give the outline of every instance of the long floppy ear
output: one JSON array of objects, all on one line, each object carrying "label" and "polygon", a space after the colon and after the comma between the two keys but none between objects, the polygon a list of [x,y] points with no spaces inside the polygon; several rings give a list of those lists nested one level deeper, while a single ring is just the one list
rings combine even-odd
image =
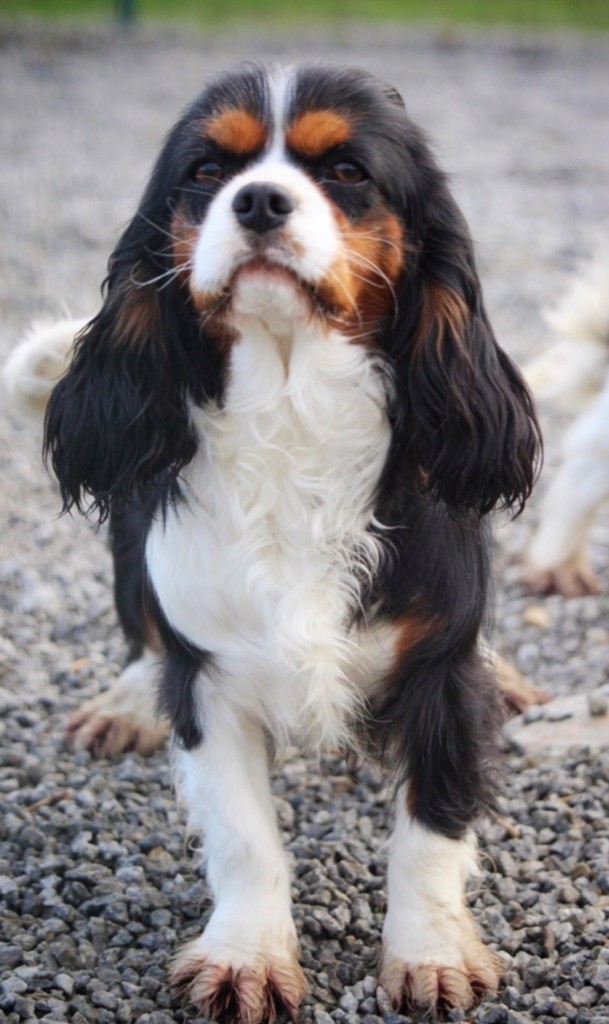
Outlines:
[{"label": "long floppy ear", "polygon": [[199,365],[207,347],[179,280],[162,272],[149,254],[168,249],[165,234],[140,212],[128,227],[110,260],[105,300],[100,312],[78,335],[71,365],[52,392],[45,419],[45,451],[60,484],[65,509],[95,510],[103,521],[113,501],[127,500],[135,488],[149,484],[162,471],[175,475],[195,452],[195,441],[188,419],[187,395],[200,400],[206,377]]},{"label": "long floppy ear", "polygon": [[521,511],[535,481],[542,440],[530,394],[519,371],[497,343],[485,311],[469,233],[463,219],[443,180],[436,179],[436,191],[423,215],[420,244],[412,256],[400,302],[401,318],[395,333],[399,339],[399,352],[395,352],[403,408],[402,435],[410,460],[418,467],[424,490],[456,510],[472,508],[482,515],[497,507]]}]

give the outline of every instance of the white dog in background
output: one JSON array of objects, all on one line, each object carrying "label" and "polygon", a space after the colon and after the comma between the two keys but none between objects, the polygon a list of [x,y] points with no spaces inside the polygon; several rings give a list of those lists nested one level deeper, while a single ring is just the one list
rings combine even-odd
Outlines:
[{"label": "white dog in background", "polygon": [[546,316],[557,337],[550,348],[524,368],[524,373],[537,399],[547,400],[565,411],[579,414],[564,436],[560,464],[541,503],[540,521],[525,556],[525,578],[530,590],[541,594],[559,593],[567,597],[581,596],[599,592],[598,582],[588,560],[588,534],[598,508],[609,496],[609,251],[609,246],[600,251],[575,279],[556,310]]}]

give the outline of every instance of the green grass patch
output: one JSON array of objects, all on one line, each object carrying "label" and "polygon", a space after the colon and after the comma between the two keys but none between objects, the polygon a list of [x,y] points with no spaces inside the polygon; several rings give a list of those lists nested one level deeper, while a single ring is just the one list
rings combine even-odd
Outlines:
[{"label": "green grass patch", "polygon": [[[361,20],[415,22],[448,25],[467,23],[486,25],[498,24],[547,28],[572,27],[587,30],[609,30],[609,0],[299,0],[175,0],[134,0],[138,19],[143,20],[187,21],[204,27],[242,20],[254,24],[284,24],[323,21],[341,22],[351,19]],[[0,17],[37,17],[67,20],[87,19],[112,20],[119,6],[111,0],[0,0]]]}]

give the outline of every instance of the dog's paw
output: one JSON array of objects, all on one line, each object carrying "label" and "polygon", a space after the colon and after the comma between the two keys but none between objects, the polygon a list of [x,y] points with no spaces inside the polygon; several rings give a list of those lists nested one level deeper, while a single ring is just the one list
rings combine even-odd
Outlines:
[{"label": "dog's paw", "polygon": [[513,664],[494,651],[490,651],[489,655],[494,666],[498,683],[503,695],[509,715],[522,713],[529,707],[547,703],[550,698],[548,694],[525,678],[516,668]]},{"label": "dog's paw", "polygon": [[579,597],[600,594],[600,588],[596,575],[588,564],[570,562],[551,569],[541,571],[527,570],[522,581],[528,593],[545,596],[555,594],[559,594],[567,598]]},{"label": "dog's paw", "polygon": [[297,1020],[298,1008],[306,987],[305,978],[295,956],[276,955],[261,953],[255,955],[232,947],[218,948],[212,953],[206,953],[200,938],[184,948],[175,959],[171,975],[171,986],[177,1000],[194,1008],[197,1013],[223,1024],[242,1021],[246,1024],[271,1024],[280,1016],[286,1016],[293,1020]]},{"label": "dog's paw", "polygon": [[381,984],[389,996],[396,1012],[409,1012],[419,1010],[432,1015],[449,1011],[456,1008],[465,1011],[469,1009],[486,994],[497,992],[498,973],[492,965],[484,964],[468,967],[456,967],[425,963],[406,963],[397,959],[389,959],[385,963],[381,977]]},{"label": "dog's paw", "polygon": [[143,755],[151,754],[163,744],[169,734],[168,720],[157,716],[155,702],[155,686],[158,661],[152,653],[146,653],[141,659],[129,665],[108,690],[88,702],[70,716],[67,725],[67,744],[74,750],[88,749],[96,756],[113,756],[126,751],[134,751]]},{"label": "dog's paw", "polygon": [[422,1011],[431,1015],[447,1013],[452,1009],[466,1011],[488,994],[494,994],[497,990],[500,973],[498,958],[477,937],[474,924],[469,913],[464,912],[460,940],[451,948],[447,944],[445,935],[429,933],[407,944],[411,949],[409,955],[397,954],[385,947],[383,954],[380,981],[397,1012]]},{"label": "dog's paw", "polygon": [[143,723],[131,717],[125,717],[105,709],[95,699],[87,703],[80,709],[69,717],[66,730],[67,745],[73,750],[89,749],[95,757],[111,757],[127,751],[132,751],[146,756],[154,752],[164,743],[169,733],[169,726],[163,719],[156,723]]}]

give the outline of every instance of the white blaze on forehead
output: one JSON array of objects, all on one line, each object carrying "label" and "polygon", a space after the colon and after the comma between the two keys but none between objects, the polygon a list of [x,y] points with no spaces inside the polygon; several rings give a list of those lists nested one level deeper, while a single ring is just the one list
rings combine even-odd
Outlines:
[{"label": "white blaze on forehead", "polygon": [[293,94],[294,76],[293,68],[285,67],[277,67],[271,71],[268,82],[270,97],[271,127],[271,139],[265,160],[272,160],[285,156],[285,128]]}]

